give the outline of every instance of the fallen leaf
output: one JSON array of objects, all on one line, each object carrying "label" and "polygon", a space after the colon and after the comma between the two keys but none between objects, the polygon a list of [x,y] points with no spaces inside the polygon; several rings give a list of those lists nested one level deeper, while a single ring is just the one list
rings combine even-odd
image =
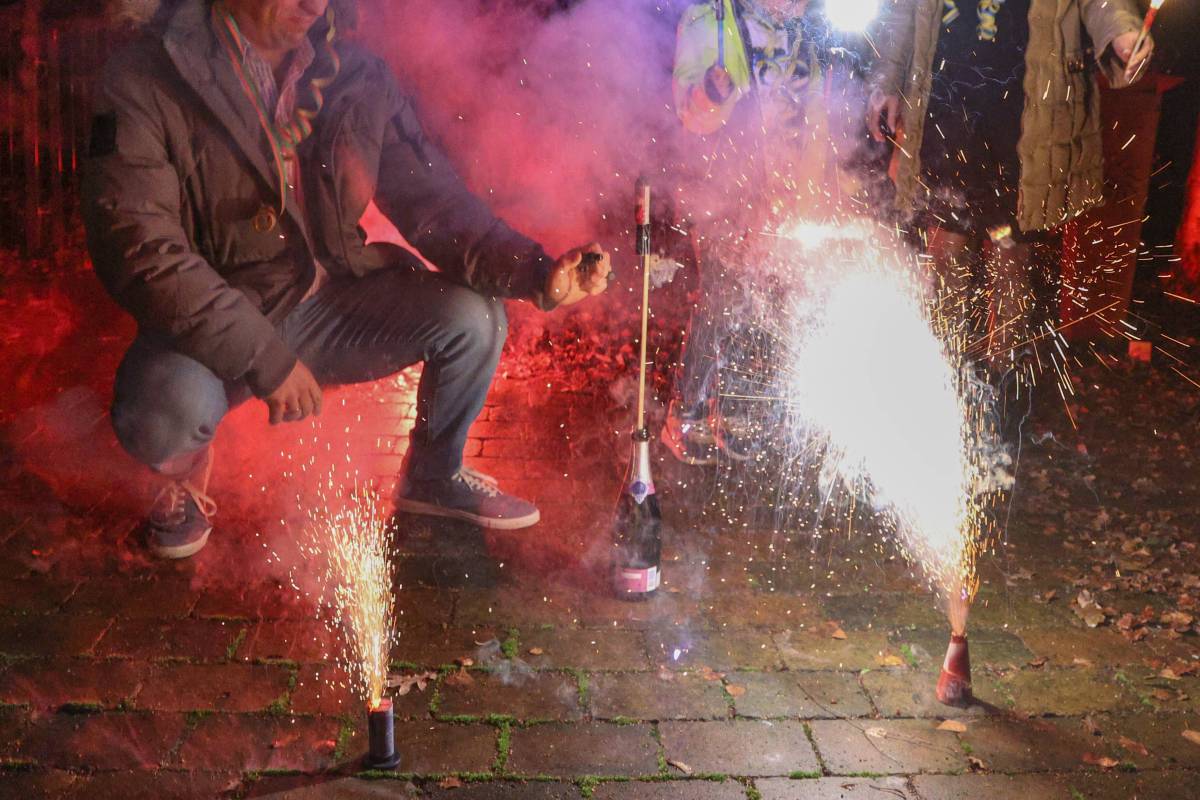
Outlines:
[{"label": "fallen leaf", "polygon": [[1200,732],[1189,729],[1185,729],[1181,734],[1185,739],[1194,744],[1200,745]]},{"label": "fallen leaf", "polygon": [[436,679],[437,673],[433,671],[425,671],[425,672],[406,674],[397,673],[389,674],[386,684],[388,688],[393,689],[392,695],[402,696],[407,694],[415,687],[420,691],[424,691],[428,683]]},{"label": "fallen leaf", "polygon": [[544,654],[544,650],[539,647],[533,647],[529,649],[528,653],[533,656],[539,656]]},{"label": "fallen leaf", "polygon": [[848,637],[844,630],[839,627],[834,630],[830,634],[833,639],[842,640],[846,640]]},{"label": "fallen leaf", "polygon": [[981,759],[973,755],[968,755],[967,759],[970,769],[982,772],[988,770],[986,763]]},{"label": "fallen leaf", "polygon": [[449,776],[438,782],[439,788],[446,789],[452,789],[461,788],[463,785],[462,781],[458,778],[453,776]]},{"label": "fallen leaf", "polygon": [[1155,699],[1161,701],[1166,701],[1171,700],[1174,696],[1170,691],[1160,688],[1156,688],[1151,691],[1151,696]]},{"label": "fallen leaf", "polygon": [[905,662],[903,658],[897,655],[890,653],[877,656],[877,660],[882,667],[900,667],[905,666]]},{"label": "fallen leaf", "polygon": [[677,769],[685,775],[692,775],[694,771],[689,765],[682,761],[670,759],[668,759],[666,763]]},{"label": "fallen leaf", "polygon": [[1028,662],[1028,666],[1035,668],[1041,668],[1048,662],[1049,658],[1045,656],[1041,656],[1032,660]]},{"label": "fallen leaf", "polygon": [[1073,659],[1072,664],[1076,666],[1086,667],[1090,667],[1094,664],[1091,660],[1077,657]]},{"label": "fallen leaf", "polygon": [[937,730],[954,732],[959,733],[965,733],[968,727],[963,723],[957,720],[948,719],[945,720],[937,726]]},{"label": "fallen leaf", "polygon": [[1121,735],[1118,739],[1118,744],[1124,749],[1131,752],[1136,753],[1142,756],[1149,756],[1149,751],[1143,744]]},{"label": "fallen leaf", "polygon": [[474,679],[465,668],[460,668],[459,670],[447,676],[445,680],[446,684],[452,686],[466,686],[474,684]]},{"label": "fallen leaf", "polygon": [[1110,769],[1118,765],[1119,761],[1110,757],[1104,756],[1099,756],[1089,751],[1084,754],[1081,760],[1085,763],[1091,765],[1099,766],[1104,769]]},{"label": "fallen leaf", "polygon": [[882,739],[887,737],[887,730],[881,727],[870,727],[865,730],[865,734],[869,737]]},{"label": "fallen leaf", "polygon": [[473,658],[467,657],[463,657],[456,660],[456,662],[460,667],[467,668],[474,666],[475,662]]},{"label": "fallen leaf", "polygon": [[732,697],[742,697],[746,692],[746,688],[743,686],[734,684],[730,684],[725,687],[728,694]]}]

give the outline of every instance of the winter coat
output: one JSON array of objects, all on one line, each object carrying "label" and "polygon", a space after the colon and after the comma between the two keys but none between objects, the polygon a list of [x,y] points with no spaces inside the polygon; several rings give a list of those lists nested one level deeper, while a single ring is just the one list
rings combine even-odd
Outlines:
[{"label": "winter coat", "polygon": [[[1128,85],[1119,62],[1108,49],[1118,35],[1139,30],[1141,20],[1129,0],[1031,0],[1021,135],[1018,146],[1020,173],[1018,224],[1025,231],[1052,229],[1102,201],[1103,175],[1099,94],[1087,48],[1089,35],[1098,64],[1115,89]],[[920,185],[920,151],[928,110],[935,53],[942,24],[943,0],[889,0],[877,44],[881,55],[872,75],[872,87],[902,98],[902,130],[896,175],[897,205],[902,212],[913,212]]]},{"label": "winter coat", "polygon": [[[264,210],[279,207],[279,180],[269,140],[212,24],[209,0],[184,0],[109,60],[99,84],[83,193],[84,218],[93,265],[106,288],[144,330],[166,337],[178,351],[198,360],[227,382],[244,380],[256,395],[265,396],[279,386],[297,361],[276,327],[304,297],[314,281],[316,258],[332,279],[360,277],[372,270],[417,263],[412,255],[365,244],[358,222],[372,198],[407,241],[450,279],[489,295],[530,299],[540,305],[551,261],[539,245],[512,230],[466,189],[445,157],[423,132],[413,107],[381,60],[349,43],[335,43],[341,64],[308,137],[298,149],[304,210],[289,190],[285,213],[269,231],[260,222]],[[319,44],[311,75],[328,68],[329,53]]]}]

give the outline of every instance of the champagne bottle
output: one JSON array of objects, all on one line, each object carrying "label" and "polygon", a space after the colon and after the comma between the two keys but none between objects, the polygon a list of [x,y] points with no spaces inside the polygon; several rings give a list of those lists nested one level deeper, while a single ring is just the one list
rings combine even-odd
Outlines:
[{"label": "champagne bottle", "polygon": [[649,429],[643,428],[633,433],[633,450],[628,475],[618,503],[614,533],[614,587],[618,597],[629,600],[646,599],[653,595],[661,582],[661,513],[650,470]]}]

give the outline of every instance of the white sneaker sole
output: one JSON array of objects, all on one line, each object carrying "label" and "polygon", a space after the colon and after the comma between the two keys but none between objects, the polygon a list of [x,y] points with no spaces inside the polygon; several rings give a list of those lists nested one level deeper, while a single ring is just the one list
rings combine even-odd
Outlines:
[{"label": "white sneaker sole", "polygon": [[211,525],[197,540],[183,545],[173,546],[166,546],[154,543],[152,538],[149,545],[151,552],[159,558],[172,560],[186,558],[192,556],[204,547],[212,530]]},{"label": "white sneaker sole", "polygon": [[515,530],[529,527],[540,521],[540,511],[536,510],[522,517],[506,518],[486,517],[466,511],[454,509],[410,499],[397,497],[395,501],[395,510],[399,512],[464,520],[484,528],[495,530]]}]

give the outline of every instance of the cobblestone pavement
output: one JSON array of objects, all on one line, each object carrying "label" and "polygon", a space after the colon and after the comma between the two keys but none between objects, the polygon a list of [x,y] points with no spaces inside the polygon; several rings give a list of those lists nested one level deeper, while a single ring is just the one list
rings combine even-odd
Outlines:
[{"label": "cobblestone pavement", "polygon": [[[102,491],[79,503],[60,501],[14,459],[6,460],[0,531],[0,796],[18,798],[367,797],[695,800],[834,798],[1196,798],[1200,791],[1200,720],[1197,638],[1187,611],[1197,585],[1193,398],[1163,368],[1106,375],[1111,390],[1075,405],[1076,432],[1059,406],[1039,409],[1027,432],[1007,544],[983,566],[983,588],[970,625],[977,704],[960,712],[938,705],[932,693],[946,639],[946,622],[904,565],[849,535],[813,541],[802,531],[774,535],[766,523],[723,524],[721,476],[659,463],[668,526],[666,586],[652,602],[626,605],[602,591],[607,525],[621,470],[620,439],[628,418],[607,396],[556,391],[537,379],[500,378],[469,444],[470,463],[540,503],[544,521],[526,532],[492,534],[451,523],[398,519],[400,628],[392,668],[404,674],[432,673],[426,685],[396,698],[399,773],[363,772],[364,716],[331,658],[330,636],[267,560],[256,523],[226,504],[208,549],[180,565],[152,563],[140,555],[133,513]],[[351,392],[323,424],[361,439],[373,472],[385,479],[398,467],[413,402],[410,377]],[[1089,628],[1082,593],[1094,598],[1102,621]],[[226,440],[250,424],[234,419]]]}]

